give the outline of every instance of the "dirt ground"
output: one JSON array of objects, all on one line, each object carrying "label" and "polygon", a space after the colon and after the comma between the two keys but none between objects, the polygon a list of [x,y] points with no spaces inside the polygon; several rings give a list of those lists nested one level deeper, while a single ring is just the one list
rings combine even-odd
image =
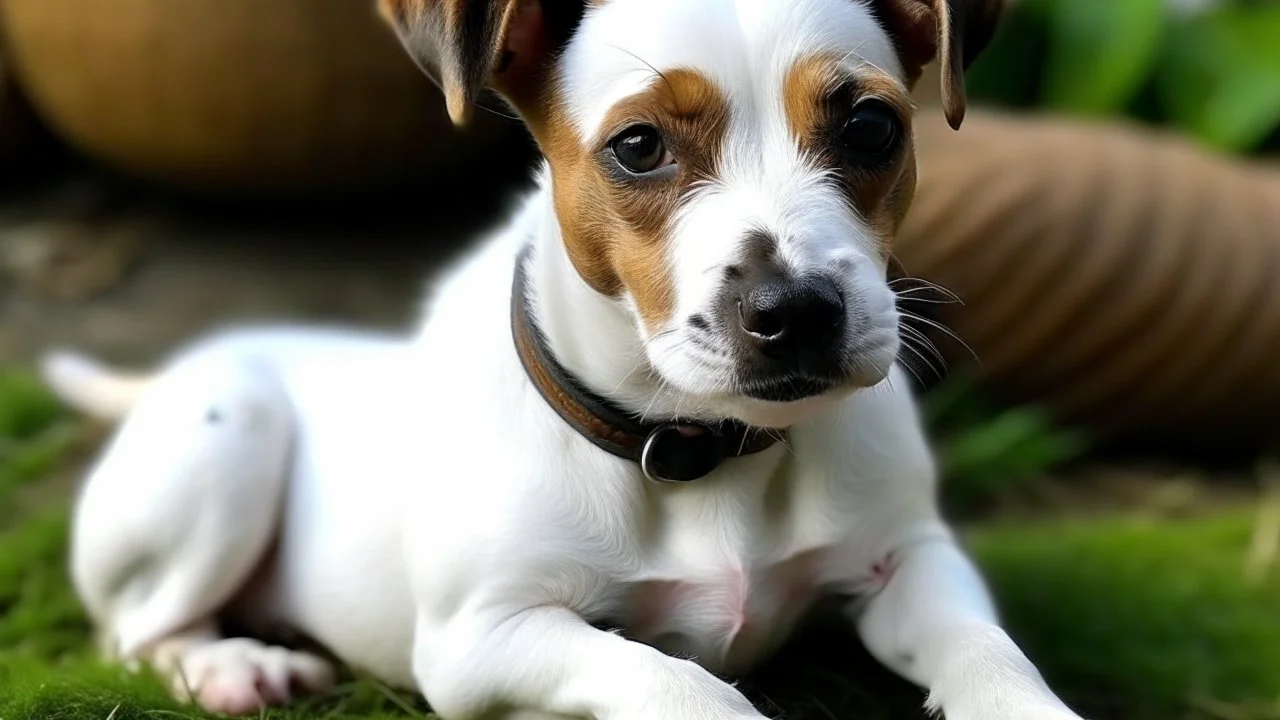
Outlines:
[{"label": "dirt ground", "polygon": [[139,189],[81,166],[31,185],[0,192],[0,364],[29,362],[49,347],[70,344],[120,362],[145,362],[205,329],[239,321],[294,320],[398,326],[413,318],[427,279],[437,266],[489,225],[500,221],[523,174],[498,176],[488,187],[474,184],[409,190],[379,202],[340,200],[274,207],[200,204]]}]

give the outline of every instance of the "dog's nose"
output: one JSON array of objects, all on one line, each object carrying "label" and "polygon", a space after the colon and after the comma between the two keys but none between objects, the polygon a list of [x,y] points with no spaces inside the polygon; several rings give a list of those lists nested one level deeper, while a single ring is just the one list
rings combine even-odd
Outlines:
[{"label": "dog's nose", "polygon": [[737,300],[740,325],[749,341],[768,357],[780,359],[802,355],[822,354],[828,351],[842,328],[845,314],[843,299],[834,282],[822,276],[808,276],[797,278],[775,276],[749,287]]}]

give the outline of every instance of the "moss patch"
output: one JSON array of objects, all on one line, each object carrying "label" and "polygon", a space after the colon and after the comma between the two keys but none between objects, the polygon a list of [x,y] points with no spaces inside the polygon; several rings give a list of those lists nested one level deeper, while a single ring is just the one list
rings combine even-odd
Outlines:
[{"label": "moss patch", "polygon": [[1060,521],[1045,525],[987,528],[975,534],[973,544],[995,586],[1008,624],[1054,685],[1100,717],[1175,717],[1280,718],[1280,574],[1273,567],[1261,575],[1245,572],[1255,513],[1242,511],[1194,521],[1144,520]]}]

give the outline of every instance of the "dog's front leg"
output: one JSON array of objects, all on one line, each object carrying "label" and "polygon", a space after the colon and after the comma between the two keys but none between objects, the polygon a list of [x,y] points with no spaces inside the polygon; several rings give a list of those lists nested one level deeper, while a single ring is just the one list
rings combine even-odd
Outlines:
[{"label": "dog's front leg", "polygon": [[870,651],[886,666],[929,690],[928,705],[935,710],[941,710],[947,720],[1079,720],[1077,716],[1050,690],[1035,667],[1000,626],[993,605],[982,579],[968,557],[949,539],[936,538],[903,548],[895,555],[893,565],[880,574],[884,584],[861,609],[857,619],[860,635]]},{"label": "dog's front leg", "polygon": [[693,662],[678,659],[615,634],[593,628],[578,615],[563,607],[540,607],[517,612],[463,612],[442,624],[420,619],[415,639],[414,673],[429,704],[445,720],[467,720],[471,718],[588,718],[592,720],[764,720],[741,693]]}]

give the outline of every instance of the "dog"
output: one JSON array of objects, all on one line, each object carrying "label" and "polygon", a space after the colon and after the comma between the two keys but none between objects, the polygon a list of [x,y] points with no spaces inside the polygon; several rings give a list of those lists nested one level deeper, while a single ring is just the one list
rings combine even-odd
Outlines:
[{"label": "dog", "polygon": [[[43,365],[50,386],[84,412],[121,423],[79,492],[72,529],[72,579],[112,658],[155,667],[179,695],[215,712],[246,713],[333,685],[336,660],[417,692],[446,720],[478,718],[640,720],[761,720],[764,716],[727,680],[769,656],[820,601],[833,602],[878,661],[927,690],[927,706],[953,720],[1068,720],[1075,717],[1002,627],[984,582],[938,511],[934,462],[899,357],[899,314],[887,274],[894,232],[911,202],[915,181],[910,90],[926,63],[939,59],[948,122],[958,128],[964,113],[963,70],[990,39],[1001,7],[993,0],[384,0],[379,8],[414,59],[440,85],[455,123],[499,98],[522,119],[545,156],[536,187],[502,228],[439,276],[418,331],[402,335],[288,326],[241,328],[205,336],[150,373],[119,370],[72,351],[54,351]],[[269,643],[284,630],[312,639],[325,653]]]}]

